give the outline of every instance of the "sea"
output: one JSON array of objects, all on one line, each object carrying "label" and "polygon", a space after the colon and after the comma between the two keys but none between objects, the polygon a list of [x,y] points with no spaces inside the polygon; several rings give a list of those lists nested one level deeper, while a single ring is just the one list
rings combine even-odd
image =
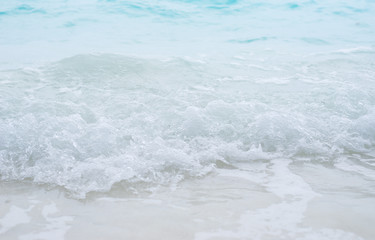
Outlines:
[{"label": "sea", "polygon": [[184,240],[373,240],[375,236],[375,0],[133,0],[0,0],[0,239],[40,240],[81,239]]}]

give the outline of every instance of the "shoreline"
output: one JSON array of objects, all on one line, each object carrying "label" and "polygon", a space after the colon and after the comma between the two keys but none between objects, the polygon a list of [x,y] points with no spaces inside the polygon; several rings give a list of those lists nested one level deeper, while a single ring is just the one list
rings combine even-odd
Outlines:
[{"label": "shoreline", "polygon": [[343,188],[343,183],[333,182],[331,188],[316,190],[320,183],[313,176],[320,172],[331,171],[327,176],[336,176],[338,181],[344,176],[353,178],[352,174],[325,167],[320,164],[309,164],[305,167],[284,159],[249,164],[240,168],[243,170],[229,169],[218,169],[216,174],[212,174],[201,179],[193,179],[182,181],[174,188],[161,188],[150,194],[116,197],[111,194],[79,200],[69,198],[61,191],[57,189],[48,190],[43,187],[19,183],[2,183],[2,192],[0,196],[1,205],[0,212],[0,236],[4,239],[80,239],[84,238],[97,239],[204,239],[243,239],[243,237],[253,239],[336,239],[370,239],[375,235],[375,231],[369,224],[375,220],[375,212],[370,209],[372,197],[360,197],[360,192]]}]

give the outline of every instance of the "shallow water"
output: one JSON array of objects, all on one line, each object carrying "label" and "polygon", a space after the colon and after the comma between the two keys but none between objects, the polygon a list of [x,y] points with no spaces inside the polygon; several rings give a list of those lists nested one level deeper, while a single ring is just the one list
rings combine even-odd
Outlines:
[{"label": "shallow water", "polygon": [[374,239],[375,233],[370,225],[375,215],[375,2],[371,1],[302,1],[297,3],[286,1],[248,2],[244,1],[79,1],[2,1],[0,5],[0,32],[6,33],[0,39],[0,199],[0,236],[6,239],[79,239],[83,238],[180,239]]},{"label": "shallow water", "polygon": [[270,161],[255,161],[241,165],[241,170],[219,169],[216,173],[200,179],[183,180],[175,189],[163,188],[149,192],[128,193],[116,188],[104,194],[91,194],[83,202],[64,197],[64,191],[56,189],[48,190],[27,184],[13,183],[1,183],[3,191],[0,195],[2,220],[2,235],[4,239],[81,239],[87,237],[92,239],[265,239],[372,239],[375,233],[372,227],[375,211],[373,206],[374,192],[374,179],[364,177],[351,171],[310,163],[292,163],[284,158]]}]

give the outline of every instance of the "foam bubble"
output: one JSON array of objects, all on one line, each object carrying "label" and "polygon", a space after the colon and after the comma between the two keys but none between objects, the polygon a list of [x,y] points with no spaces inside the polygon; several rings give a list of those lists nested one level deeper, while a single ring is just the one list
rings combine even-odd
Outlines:
[{"label": "foam bubble", "polygon": [[[78,197],[83,197],[90,191],[109,191],[115,183],[133,184],[141,182],[153,185],[168,184],[187,178],[204,176],[218,168],[261,159],[285,158],[333,161],[353,152],[364,154],[370,153],[375,141],[372,134],[373,124],[374,89],[368,87],[366,78],[361,82],[353,82],[350,76],[345,78],[330,75],[322,86],[304,82],[299,63],[285,65],[281,62],[274,66],[275,71],[283,70],[293,81],[281,85],[252,79],[253,69],[244,68],[240,74],[246,78],[226,78],[226,74],[235,73],[238,66],[229,66],[219,61],[202,62],[176,58],[164,60],[138,58],[106,54],[102,55],[79,55],[35,69],[15,69],[1,72],[1,89],[5,93],[1,99],[0,140],[1,179],[6,180],[30,180],[40,183],[62,186]],[[313,56],[318,71],[305,73],[310,77],[319,79],[328,70]],[[342,62],[360,73],[362,68],[370,76],[366,63],[353,62],[349,64]],[[212,69],[221,69],[217,73]]]}]

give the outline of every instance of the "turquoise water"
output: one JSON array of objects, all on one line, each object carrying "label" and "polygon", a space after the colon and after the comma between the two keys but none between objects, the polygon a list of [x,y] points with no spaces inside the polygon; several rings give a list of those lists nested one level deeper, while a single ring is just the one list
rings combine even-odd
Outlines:
[{"label": "turquoise water", "polygon": [[129,55],[156,56],[169,56],[224,55],[229,55],[268,48],[290,52],[313,52],[355,47],[372,47],[374,43],[374,1],[301,1],[297,2],[283,1],[131,1],[1,1],[0,6],[1,56],[2,65],[20,63],[35,63],[36,61],[57,60],[80,53],[105,52]]},{"label": "turquoise water", "polygon": [[[227,188],[233,188],[235,199],[242,199],[237,210],[242,213],[237,228],[223,223],[219,230],[198,230],[187,239],[215,239],[219,237],[241,239],[278,239],[353,239],[371,239],[375,234],[366,223],[373,219],[375,188],[375,1],[199,1],[29,1],[0,1],[0,184],[33,184],[49,189],[59,189],[73,199],[91,199],[95,196],[121,196],[128,194],[154,193],[161,188],[176,191],[169,201],[180,205],[179,199],[188,194],[196,196],[200,180],[206,188],[212,187],[223,194],[218,202],[230,202],[221,186],[222,178],[240,178],[257,186],[254,196],[236,187],[236,181],[229,181]],[[251,202],[264,191],[264,202],[281,201],[249,213],[246,201]],[[210,203],[213,197],[207,193],[200,201]],[[282,225],[280,220],[287,212],[291,214]],[[342,213],[338,206],[355,210]],[[217,209],[220,213],[225,206],[219,205]],[[0,232],[7,234],[5,226]]]}]

